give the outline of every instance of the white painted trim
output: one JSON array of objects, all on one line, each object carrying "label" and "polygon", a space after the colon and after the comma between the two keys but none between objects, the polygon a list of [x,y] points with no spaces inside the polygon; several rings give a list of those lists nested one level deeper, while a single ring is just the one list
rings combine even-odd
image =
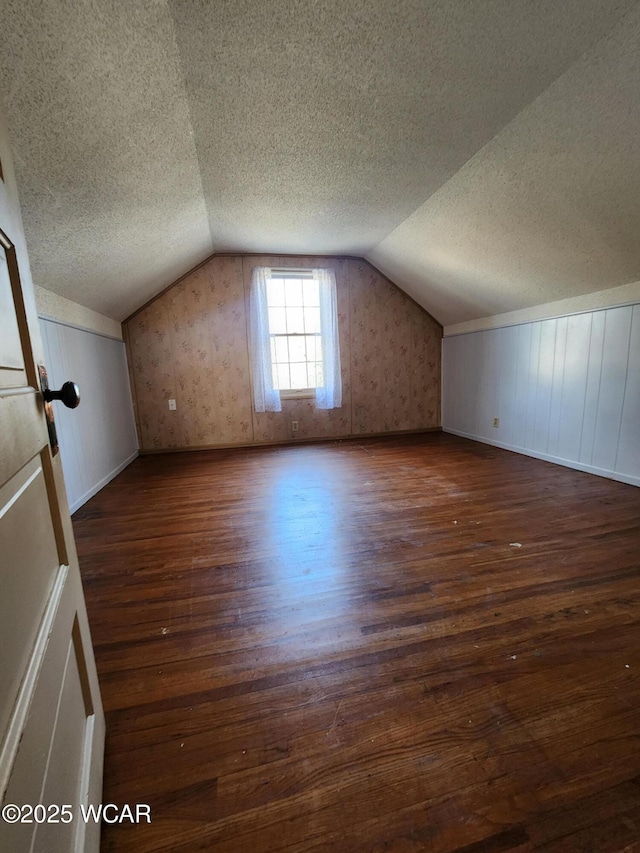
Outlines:
[{"label": "white painted trim", "polygon": [[63,564],[59,566],[53,586],[48,599],[35,642],[10,718],[0,752],[0,799],[2,799],[7,787],[26,723],[35,689],[44,659],[50,636],[68,576],[69,566]]},{"label": "white painted trim", "polygon": [[139,453],[137,450],[104,477],[97,483],[92,486],[88,491],[70,505],[70,513],[72,514],[83,505],[122,471],[133,461],[138,457]]},{"label": "white painted trim", "polygon": [[115,341],[124,345],[124,338],[108,334],[85,326],[61,320],[55,317],[45,314],[39,313],[38,316],[39,320],[43,320],[52,323],[102,337]]},{"label": "white painted trim", "polygon": [[1,520],[8,511],[19,499],[33,482],[43,471],[42,467],[38,466],[36,470],[32,473],[19,489],[15,492],[11,498],[0,510],[0,518]]},{"label": "white painted trim", "polygon": [[[640,303],[638,300],[628,302],[618,303],[598,308],[578,310],[565,313],[547,314],[534,319],[527,319],[516,322],[508,322],[498,323],[464,331],[452,332],[448,334],[443,334],[443,338],[459,337],[463,335],[503,328],[507,328],[537,323],[546,320],[560,319],[566,317],[571,317],[586,314],[593,314],[610,310],[613,308],[632,307]],[[483,318],[489,320],[497,320],[500,315],[493,318]],[[447,327],[450,329],[454,327]]]},{"label": "white painted trim", "polygon": [[609,470],[598,468],[547,454],[541,453],[524,448],[489,439],[443,426],[441,431],[513,452],[556,464],[576,470],[624,483],[633,486],[640,487],[640,477],[636,477]]},{"label": "white painted trim", "polygon": [[35,284],[35,300],[37,313],[66,323],[70,321],[75,322],[85,331],[101,332],[121,340],[123,339],[121,322],[80,304]]},{"label": "white painted trim", "polygon": [[519,325],[580,314],[605,310],[616,307],[623,307],[640,303],[640,281],[613,288],[529,307],[505,313],[483,317],[443,327],[443,336],[448,337],[510,326]]},{"label": "white painted trim", "polygon": [[[93,766],[95,757],[93,747],[95,724],[96,717],[94,713],[87,717],[83,753],[79,798],[79,803],[86,807],[89,805],[90,793],[90,788]],[[87,831],[87,823],[77,817],[77,828],[74,846],[74,853],[83,853],[85,850],[85,842]]]}]

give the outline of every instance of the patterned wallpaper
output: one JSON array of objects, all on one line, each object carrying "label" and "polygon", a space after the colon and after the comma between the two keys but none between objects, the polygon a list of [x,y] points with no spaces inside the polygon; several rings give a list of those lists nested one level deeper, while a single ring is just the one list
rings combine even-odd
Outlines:
[{"label": "patterned wallpaper", "polygon": [[[293,419],[300,423],[294,440],[381,433],[438,427],[440,423],[440,367],[441,327],[411,299],[364,260],[319,257],[255,256],[216,256],[172,287],[124,325],[141,449],[147,450],[288,441],[294,438],[289,426]],[[283,400],[281,413],[254,413],[252,405],[248,331],[248,301],[252,268],[256,266],[332,267],[336,272],[344,405],[338,410],[317,410],[313,399]],[[176,398],[177,411],[168,411],[169,398]]]}]

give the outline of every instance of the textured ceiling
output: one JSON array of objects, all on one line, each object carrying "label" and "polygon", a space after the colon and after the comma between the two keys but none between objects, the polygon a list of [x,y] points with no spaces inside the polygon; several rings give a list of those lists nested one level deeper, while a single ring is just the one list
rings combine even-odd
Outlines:
[{"label": "textured ceiling", "polygon": [[187,100],[169,12],[164,2],[65,0],[4,0],[0,33],[0,69],[34,283],[115,319],[121,319],[213,251]]},{"label": "textured ceiling", "polygon": [[576,63],[459,170],[457,174],[370,253],[370,261],[402,282],[405,290],[426,306],[445,325],[492,314],[501,313],[633,282],[640,279],[640,8]]},{"label": "textured ceiling", "polygon": [[34,279],[40,285],[114,318],[122,318],[213,251],[226,250],[365,255],[446,324],[618,285],[640,278],[640,193],[637,142],[640,135],[639,0],[425,0],[318,0],[314,2],[235,0],[107,0],[4,0],[0,63]]}]

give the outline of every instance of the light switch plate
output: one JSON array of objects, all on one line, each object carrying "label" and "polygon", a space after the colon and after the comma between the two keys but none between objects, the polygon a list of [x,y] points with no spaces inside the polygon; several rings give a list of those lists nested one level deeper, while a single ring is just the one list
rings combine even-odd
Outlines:
[{"label": "light switch plate", "polygon": [[168,403],[169,410],[174,411],[175,411],[177,407],[176,404],[176,400],[174,399],[170,399],[169,398]]}]

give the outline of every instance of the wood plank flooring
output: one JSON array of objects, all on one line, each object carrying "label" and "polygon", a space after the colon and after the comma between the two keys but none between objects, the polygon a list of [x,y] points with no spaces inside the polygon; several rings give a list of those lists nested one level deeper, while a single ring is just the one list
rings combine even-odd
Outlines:
[{"label": "wood plank flooring", "polygon": [[174,454],[140,458],[73,516],[107,720],[104,802],[151,804],[152,824],[104,826],[102,851],[254,853],[285,851],[484,853],[523,851],[616,853],[640,850],[640,490],[444,434],[276,448]]}]

